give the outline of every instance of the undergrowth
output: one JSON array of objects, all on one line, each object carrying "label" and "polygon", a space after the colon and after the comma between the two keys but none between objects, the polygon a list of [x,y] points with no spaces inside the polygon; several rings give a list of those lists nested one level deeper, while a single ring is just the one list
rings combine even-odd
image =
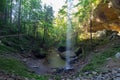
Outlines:
[{"label": "undergrowth", "polygon": [[30,78],[35,78],[37,80],[48,80],[46,76],[42,76],[34,74],[29,72],[27,68],[26,69],[25,64],[24,66],[21,62],[14,58],[12,58],[0,57],[0,70],[3,70],[9,73],[15,73],[13,74],[17,75],[29,78],[32,79]]},{"label": "undergrowth", "polygon": [[112,48],[108,49],[110,50],[105,51],[102,53],[94,55],[95,56],[91,59],[90,63],[87,64],[82,70],[82,72],[89,71],[97,70],[102,64],[106,62],[106,59],[110,57],[114,57],[114,55],[118,52],[120,52],[120,47],[116,47],[118,48],[114,47]]},{"label": "undergrowth", "polygon": [[15,38],[5,38],[7,39],[2,39],[0,45],[0,70],[2,70],[8,73],[12,73],[10,74],[14,73],[13,74],[29,78],[32,79],[30,78],[35,78],[37,80],[48,80],[48,77],[46,76],[41,76],[30,72],[24,64],[15,58],[7,57],[8,56],[3,56],[4,54],[9,53],[9,54],[12,53],[18,53],[21,51],[19,50],[21,46],[16,44],[21,43],[22,43],[22,47],[26,50],[29,49],[29,44],[28,44],[30,41],[28,43],[27,39],[23,38],[25,39],[21,39],[18,43],[18,40]]}]

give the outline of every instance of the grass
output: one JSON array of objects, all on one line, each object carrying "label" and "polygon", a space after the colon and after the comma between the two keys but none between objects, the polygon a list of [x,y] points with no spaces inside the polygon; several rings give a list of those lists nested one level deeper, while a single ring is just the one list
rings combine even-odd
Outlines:
[{"label": "grass", "polygon": [[13,73],[20,76],[26,77],[32,79],[30,78],[35,78],[37,80],[47,80],[49,79],[45,76],[42,76],[34,74],[29,72],[27,68],[26,69],[25,64],[24,66],[21,62],[14,58],[0,57],[0,70],[3,70],[9,73]]},{"label": "grass", "polygon": [[9,52],[16,52],[16,50],[10,47],[3,44],[0,44],[0,53],[2,53],[6,52],[4,53]]},{"label": "grass", "polygon": [[97,70],[102,64],[106,62],[106,59],[110,57],[114,57],[114,55],[118,52],[120,52],[120,47],[116,48],[112,48],[102,53],[95,55],[94,56],[90,62],[90,63],[85,66],[82,70],[82,72],[89,71]]},{"label": "grass", "polygon": [[47,76],[42,76],[32,73],[30,73],[30,72],[25,65],[18,60],[14,58],[10,58],[10,56],[8,59],[7,55],[5,58],[5,56],[1,56],[3,54],[15,52],[17,52],[17,50],[16,50],[12,47],[7,46],[1,43],[0,42],[0,70],[3,70],[8,73],[15,73],[13,74],[17,75],[29,78],[32,79],[30,78],[35,78],[37,80],[48,80]]}]

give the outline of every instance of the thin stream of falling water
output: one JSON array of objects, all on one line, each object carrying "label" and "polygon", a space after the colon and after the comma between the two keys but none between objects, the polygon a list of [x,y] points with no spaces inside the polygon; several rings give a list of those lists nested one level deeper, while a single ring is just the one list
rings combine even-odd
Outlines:
[{"label": "thin stream of falling water", "polygon": [[72,32],[72,26],[71,17],[72,19],[71,13],[72,9],[71,11],[72,7],[72,0],[67,0],[67,28],[66,37],[67,35],[66,42],[66,50],[67,48],[66,55],[66,62],[65,69],[68,69],[66,70],[71,69],[70,61],[70,57],[71,53],[70,55],[72,47],[72,42],[71,38],[72,34],[71,36]]}]

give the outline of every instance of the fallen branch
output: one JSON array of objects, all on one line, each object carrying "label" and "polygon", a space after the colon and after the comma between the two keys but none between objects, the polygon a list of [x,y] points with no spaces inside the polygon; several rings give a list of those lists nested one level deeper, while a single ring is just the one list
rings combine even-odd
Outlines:
[{"label": "fallen branch", "polygon": [[0,36],[0,38],[10,37],[14,37],[26,35],[24,34],[18,34],[20,35],[17,34],[15,35],[10,35]]}]

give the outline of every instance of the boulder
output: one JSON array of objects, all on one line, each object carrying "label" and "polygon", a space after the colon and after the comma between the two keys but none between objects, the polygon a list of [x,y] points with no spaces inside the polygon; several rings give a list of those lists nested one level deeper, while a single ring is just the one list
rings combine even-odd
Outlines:
[{"label": "boulder", "polygon": [[117,52],[115,55],[116,58],[119,59],[120,59],[120,52]]},{"label": "boulder", "polygon": [[78,56],[82,54],[83,52],[83,51],[81,47],[80,47],[76,49],[75,52],[76,56]]},{"label": "boulder", "polygon": [[66,51],[66,47],[64,46],[60,46],[58,49],[59,52],[65,52]]},{"label": "boulder", "polygon": [[[66,51],[66,48],[64,47],[59,47],[58,49],[60,57],[63,59],[66,59],[66,53],[69,53],[70,55],[71,60],[74,60],[74,58],[77,59],[75,58],[79,56],[82,55],[83,51],[82,48],[78,47],[80,48],[78,48],[74,51]],[[69,56],[69,55],[68,54],[68,56]]]},{"label": "boulder", "polygon": [[73,58],[77,55],[72,51],[64,51],[66,52],[59,53],[59,54],[62,59],[66,59],[67,52],[69,55],[67,55],[71,57],[69,58]]}]

